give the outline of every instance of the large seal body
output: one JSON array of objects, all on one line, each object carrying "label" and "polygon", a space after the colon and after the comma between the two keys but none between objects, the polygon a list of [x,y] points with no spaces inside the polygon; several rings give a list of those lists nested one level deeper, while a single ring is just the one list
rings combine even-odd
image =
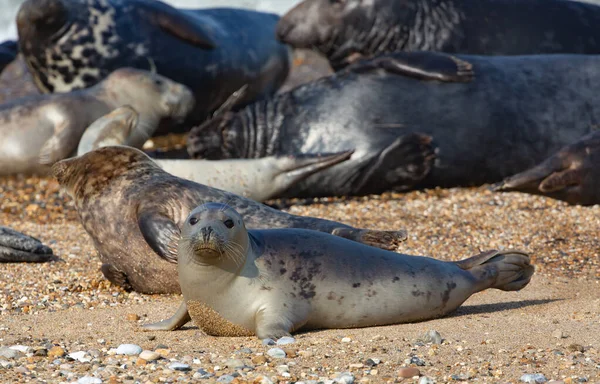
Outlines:
[{"label": "large seal body", "polygon": [[104,147],[80,156],[60,161],[53,166],[53,172],[59,183],[72,197],[84,228],[91,237],[103,263],[102,270],[105,276],[115,284],[144,293],[180,293],[176,267],[177,255],[176,248],[181,226],[192,209],[207,201],[221,201],[226,202],[237,209],[251,228],[299,227],[323,231],[389,249],[395,249],[407,234],[403,231],[382,231],[359,229],[340,223],[316,218],[291,215],[246,198],[234,194],[170,175],[140,150],[129,147]]},{"label": "large seal body", "polygon": [[[576,141],[600,123],[600,97],[590,85],[600,82],[600,56],[572,55],[499,56],[493,57],[459,55],[451,57],[444,54],[422,52],[391,54],[357,64],[332,76],[304,85],[270,100],[256,103],[236,113],[220,116],[192,130],[188,139],[188,151],[192,157],[209,159],[234,158],[252,158],[282,154],[338,151],[353,148],[355,152],[350,160],[310,177],[288,191],[296,196],[306,196],[379,193],[385,190],[440,186],[445,187],[478,185],[498,181],[535,165],[561,148]],[[423,179],[405,177],[413,168],[397,168],[397,163],[415,154],[414,159],[422,159],[422,142],[405,139],[414,133],[431,136],[436,158]],[[458,59],[472,66],[473,78],[462,81],[425,80],[397,72],[405,65],[415,73],[434,73],[437,66],[442,74],[448,67],[443,66]],[[390,144],[396,141],[406,142],[399,147]]]},{"label": "large seal body", "polygon": [[277,15],[238,9],[219,8],[211,9],[176,9],[164,3],[152,0],[27,0],[21,7],[17,17],[18,31],[22,51],[40,88],[47,92],[65,92],[94,85],[115,69],[125,66],[149,70],[155,68],[157,73],[190,87],[198,103],[189,121],[200,121],[218,107],[235,91],[247,84],[249,89],[241,104],[273,94],[285,80],[289,70],[289,49],[275,39],[275,26],[278,20]]},{"label": "large seal body", "polygon": [[481,55],[518,55],[564,53],[583,54],[600,54],[600,31],[596,27],[600,22],[600,5],[564,0],[425,0],[403,1],[391,0],[349,1],[305,0],[282,17],[277,28],[279,40],[298,48],[316,48],[328,57],[333,67],[338,70],[360,56],[369,57],[397,51],[432,51]]},{"label": "large seal body", "polygon": [[187,115],[194,105],[194,99],[189,89],[162,76],[145,71],[129,68],[122,68],[113,72],[102,82],[92,87],[63,94],[54,94],[34,95],[19,99],[0,105],[0,175],[23,173],[46,174],[49,170],[49,165],[76,153],[79,140],[88,126],[93,122],[113,109],[125,105],[132,105],[140,114],[139,121],[132,135],[132,141],[141,146],[150,136],[145,130],[148,126],[155,128],[162,117],[181,119]]},{"label": "large seal body", "polygon": [[[474,293],[490,288],[512,291],[519,290],[528,284],[533,273],[528,256],[520,251],[489,252],[455,263],[385,251],[319,232],[301,229],[246,230],[242,217],[225,204],[208,203],[193,210],[182,229],[182,237],[179,243],[179,279],[188,313],[197,325],[208,333],[216,336],[254,334],[261,338],[279,338],[301,329],[364,327],[431,319],[452,312]],[[159,324],[145,329],[161,329]],[[171,321],[172,326],[182,321]]]}]

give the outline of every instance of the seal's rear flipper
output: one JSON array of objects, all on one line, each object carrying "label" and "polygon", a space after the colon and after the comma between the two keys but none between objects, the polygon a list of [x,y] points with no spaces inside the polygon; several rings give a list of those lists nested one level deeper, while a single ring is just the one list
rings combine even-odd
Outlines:
[{"label": "seal's rear flipper", "polygon": [[177,263],[177,247],[180,234],[180,229],[171,219],[154,210],[150,210],[144,211],[143,209],[138,212],[138,226],[144,238],[150,247],[162,258],[172,263]]},{"label": "seal's rear flipper", "polygon": [[407,239],[407,231],[403,230],[391,231],[387,231],[363,229],[342,227],[344,228],[335,228],[330,234],[375,247],[391,251],[396,251],[399,247],[400,243]]},{"label": "seal's rear flipper", "polygon": [[76,149],[80,136],[74,135],[74,131],[67,118],[57,124],[59,125],[53,130],[57,132],[46,141],[40,150],[39,159],[39,163],[43,165],[52,165],[61,160],[68,158]]},{"label": "seal's rear flipper", "polygon": [[209,32],[203,27],[201,23],[194,20],[187,14],[169,5],[159,1],[145,0],[128,0],[136,9],[140,10],[138,15],[146,19],[159,27],[164,31],[190,44],[198,46],[207,49],[213,49],[217,47],[217,44]]},{"label": "seal's rear flipper", "polygon": [[180,328],[188,322],[192,320],[188,312],[187,307],[185,301],[180,305],[177,311],[173,316],[168,319],[158,322],[149,324],[145,324],[141,326],[142,330],[147,331],[171,331],[176,330]]},{"label": "seal's rear flipper", "polygon": [[44,245],[37,239],[33,237],[25,235],[10,228],[0,226],[0,262],[28,262],[37,263],[50,261],[54,257],[52,249]]},{"label": "seal's rear flipper", "polygon": [[346,70],[357,73],[364,73],[379,69],[382,69],[389,73],[416,78],[422,80],[434,80],[446,82],[468,82],[472,80],[474,75],[472,64],[468,62],[451,55],[441,53],[422,51],[415,52],[399,52],[387,55],[377,57],[373,59],[358,62],[348,67]]},{"label": "seal's rear flipper", "polygon": [[357,179],[353,181],[353,193],[359,195],[367,193],[378,193],[391,189],[399,191],[409,189],[425,178],[429,173],[434,164],[435,158],[435,150],[431,136],[415,133],[411,133],[398,138],[391,144],[380,152],[378,156],[373,159],[369,159],[369,163],[363,167]]},{"label": "seal's rear flipper", "polygon": [[470,272],[476,280],[477,292],[490,288],[494,288],[506,291],[517,291],[523,288],[529,283],[534,271],[534,267],[530,263],[530,259],[528,254],[524,252],[516,250],[507,250],[501,251],[491,250],[461,261],[454,263],[462,269]]},{"label": "seal's rear flipper", "polygon": [[[564,170],[564,165],[562,159],[557,156],[553,156],[540,164],[523,172],[517,174],[507,178],[501,182],[491,186],[491,190],[497,192],[505,192],[516,191],[537,194],[544,192],[554,191],[573,184],[568,180],[572,180],[574,175],[569,172],[570,170]],[[547,189],[543,192],[542,185],[546,183]]]},{"label": "seal's rear flipper", "polygon": [[275,180],[282,189],[278,192],[280,193],[297,183],[320,171],[331,167],[347,160],[352,156],[355,150],[350,150],[331,154],[301,154],[290,156],[281,156],[278,160],[279,169],[282,173],[277,176]]},{"label": "seal's rear flipper", "polygon": [[127,275],[123,272],[119,270],[111,264],[102,264],[100,269],[105,278],[110,281],[114,285],[122,287],[125,291],[130,291],[134,288],[128,283]]}]

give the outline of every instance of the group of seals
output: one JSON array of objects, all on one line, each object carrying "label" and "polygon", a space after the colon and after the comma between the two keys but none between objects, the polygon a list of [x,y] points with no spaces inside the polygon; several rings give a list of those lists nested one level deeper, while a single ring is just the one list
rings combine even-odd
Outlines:
[{"label": "group of seals", "polygon": [[106,278],[117,285],[144,293],[169,293],[180,292],[175,263],[177,259],[176,249],[181,226],[192,209],[206,201],[222,201],[235,208],[243,217],[249,228],[277,228],[284,227],[314,229],[385,249],[395,250],[400,242],[406,238],[405,231],[381,231],[356,228],[333,221],[289,214],[234,194],[173,176],[166,172],[143,152],[135,148],[114,146],[100,148],[77,157],[63,160],[54,164],[52,170],[61,187],[72,197],[83,227],[92,239],[103,263],[102,271]]},{"label": "group of seals", "polygon": [[46,166],[76,153],[77,147],[85,129],[94,121],[119,106],[130,105],[136,109],[140,116],[136,129],[130,136],[131,144],[141,146],[148,138],[147,127],[155,127],[161,118],[183,119],[194,107],[194,97],[188,88],[157,74],[131,68],[122,68],[113,72],[99,84],[89,88],[64,94],[38,95],[31,96],[0,105],[0,175],[20,173],[31,173],[44,174],[50,169]]},{"label": "group of seals", "polygon": [[335,74],[264,101],[257,102],[237,112],[224,113],[193,129],[187,139],[190,157],[207,159],[248,158],[298,153],[331,152],[354,149],[351,159],[311,176],[288,190],[289,196],[358,195],[413,188],[469,186],[496,182],[534,166],[561,148],[590,133],[600,122],[600,97],[590,85],[600,82],[600,56],[590,55],[470,56],[427,52],[397,52],[358,62]]},{"label": "group of seals", "polygon": [[303,229],[284,229],[246,230],[244,218],[232,207],[218,203],[207,203],[194,209],[184,223],[178,247],[178,274],[184,301],[175,315],[166,321],[143,326],[147,330],[171,330],[179,328],[192,319],[197,326],[211,336],[256,336],[262,339],[277,339],[302,329],[365,327],[430,319],[442,316],[454,310],[473,294],[489,288],[511,291],[520,290],[528,284],[534,271],[527,254],[516,250],[489,251],[458,262],[445,262],[430,258],[400,254],[370,247],[325,233]]},{"label": "group of seals", "polygon": [[148,70],[155,68],[157,73],[191,88],[197,102],[194,110],[188,117],[190,122],[200,122],[225,101],[230,94],[244,85],[248,85],[247,97],[239,102],[247,102],[273,94],[283,83],[288,75],[290,64],[290,49],[276,40],[275,32],[278,15],[241,9],[218,8],[210,9],[177,9],[163,2],[154,0],[25,0],[17,13],[17,25],[20,48],[39,87],[45,92],[66,92],[92,86],[121,66]]},{"label": "group of seals", "polygon": [[296,48],[314,48],[326,55],[334,69],[338,70],[361,57],[369,57],[400,51],[434,51],[478,55],[519,55],[565,53],[584,54],[600,54],[600,5],[566,0],[415,0],[408,1],[388,0],[346,0],[342,1],[320,0],[305,0],[289,11],[281,18],[277,26],[277,35],[280,40]]},{"label": "group of seals", "polygon": [[[242,159],[211,161],[207,160],[172,159],[153,159],[157,164],[167,172],[179,177],[212,187],[225,190],[257,201],[263,201],[276,198],[284,191],[293,185],[311,175],[348,159],[352,155],[352,150],[329,155],[314,154],[291,156],[273,156],[256,159]],[[79,156],[95,149],[108,146],[125,145],[141,148],[133,143],[130,138],[131,133],[137,124],[138,114],[132,107],[127,105],[116,109],[97,120],[87,128],[80,141],[77,154]]]}]

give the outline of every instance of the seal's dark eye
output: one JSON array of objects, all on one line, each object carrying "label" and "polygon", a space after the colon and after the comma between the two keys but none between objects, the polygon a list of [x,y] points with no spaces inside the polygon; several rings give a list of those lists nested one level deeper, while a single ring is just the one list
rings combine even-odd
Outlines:
[{"label": "seal's dark eye", "polygon": [[234,227],[234,224],[233,220],[229,219],[225,221],[224,220],[224,225],[228,228],[230,229]]},{"label": "seal's dark eye", "polygon": [[198,221],[199,220],[195,217],[191,217],[189,220],[190,225],[192,225],[192,226],[196,224]]},{"label": "seal's dark eye", "polygon": [[162,84],[162,80],[160,79],[154,79],[154,84],[157,86],[161,86]]}]

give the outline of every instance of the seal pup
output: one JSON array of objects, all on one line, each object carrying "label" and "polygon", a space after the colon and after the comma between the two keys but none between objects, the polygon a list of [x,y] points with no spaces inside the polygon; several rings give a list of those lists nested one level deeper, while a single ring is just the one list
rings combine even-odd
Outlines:
[{"label": "seal pup", "polygon": [[73,199],[83,227],[90,236],[100,256],[104,276],[114,284],[143,293],[180,293],[180,287],[176,277],[177,243],[181,226],[192,209],[207,201],[225,201],[243,215],[249,228],[297,227],[317,230],[387,249],[395,249],[406,237],[406,231],[382,231],[356,228],[337,222],[311,217],[297,216],[273,209],[261,203],[221,190],[213,188],[174,176],[166,172],[143,152],[131,147],[115,146],[100,148],[77,157],[63,160],[53,165],[53,174],[61,186]]},{"label": "seal pup", "polygon": [[289,11],[281,18],[277,26],[277,35],[280,40],[296,48],[313,48],[327,56],[333,69],[338,70],[360,58],[367,58],[397,51],[433,51],[479,55],[518,55],[564,53],[583,54],[600,54],[600,32],[596,26],[600,24],[600,5],[566,0],[415,0],[411,1],[383,0],[362,1],[358,0],[333,1],[329,0],[305,0]]},{"label": "seal pup", "polygon": [[[241,159],[212,161],[208,160],[153,159],[160,167],[170,174],[212,187],[220,189],[258,201],[263,201],[276,198],[284,191],[296,183],[315,173],[351,158],[352,150],[339,153],[330,155],[316,154],[289,156],[274,156],[257,159]],[[80,156],[92,150],[102,147],[120,145],[130,145],[128,138],[137,123],[138,115],[136,111],[129,106],[123,106],[98,119],[87,128],[79,143],[77,155]]]},{"label": "seal pup", "polygon": [[494,183],[534,166],[561,148],[589,133],[600,123],[600,97],[589,84],[600,83],[600,55],[472,56],[426,52],[398,52],[359,62],[333,75],[299,87],[268,100],[257,102],[235,113],[225,113],[193,129],[188,136],[187,147],[190,157],[207,159],[252,158],[295,153],[332,152],[355,149],[351,159],[308,178],[285,192],[295,196],[319,196],[360,195],[428,187],[456,187]]},{"label": "seal pup", "polygon": [[94,85],[119,67],[132,67],[145,70],[155,68],[157,73],[189,87],[194,93],[197,103],[189,118],[190,123],[200,123],[234,91],[247,83],[249,89],[243,104],[272,94],[285,82],[290,66],[290,49],[275,38],[275,29],[279,15],[240,9],[221,8],[205,9],[177,9],[161,1],[149,0],[26,0],[19,9],[16,20],[21,50],[38,85],[43,92],[66,92]]},{"label": "seal pup", "polygon": [[279,229],[247,230],[242,215],[226,204],[209,202],[195,208],[184,222],[178,246],[178,274],[184,301],[175,316],[165,321],[144,326],[145,330],[172,330],[180,327],[191,319],[210,336],[256,336],[261,339],[277,339],[302,329],[344,328],[363,327],[420,321],[439,317],[453,311],[473,294],[491,288],[516,292],[528,284],[534,271],[527,254],[517,250],[489,251],[458,262],[447,262],[425,257],[405,255],[374,248],[325,233],[303,229]]},{"label": "seal pup", "polygon": [[53,252],[51,248],[45,245],[39,240],[33,237],[24,234],[7,227],[0,226],[0,263],[33,262],[37,263],[50,261],[53,257]]},{"label": "seal pup", "polygon": [[0,106],[0,175],[23,173],[31,173],[46,174],[49,169],[48,165],[76,153],[78,143],[85,129],[93,122],[113,109],[123,105],[132,105],[140,115],[138,123],[129,140],[133,145],[140,146],[149,138],[148,127],[155,127],[163,116],[184,119],[194,106],[194,99],[190,90],[186,87],[157,74],[131,68],[122,68],[115,71],[102,82],[88,89],[75,91],[66,94],[36,95],[13,101]]},{"label": "seal pup", "polygon": [[496,185],[492,186],[492,190],[500,192],[517,191],[545,196],[564,201],[572,205],[591,205],[600,204],[600,131],[596,131],[565,147],[547,159],[534,167],[504,180]]}]

